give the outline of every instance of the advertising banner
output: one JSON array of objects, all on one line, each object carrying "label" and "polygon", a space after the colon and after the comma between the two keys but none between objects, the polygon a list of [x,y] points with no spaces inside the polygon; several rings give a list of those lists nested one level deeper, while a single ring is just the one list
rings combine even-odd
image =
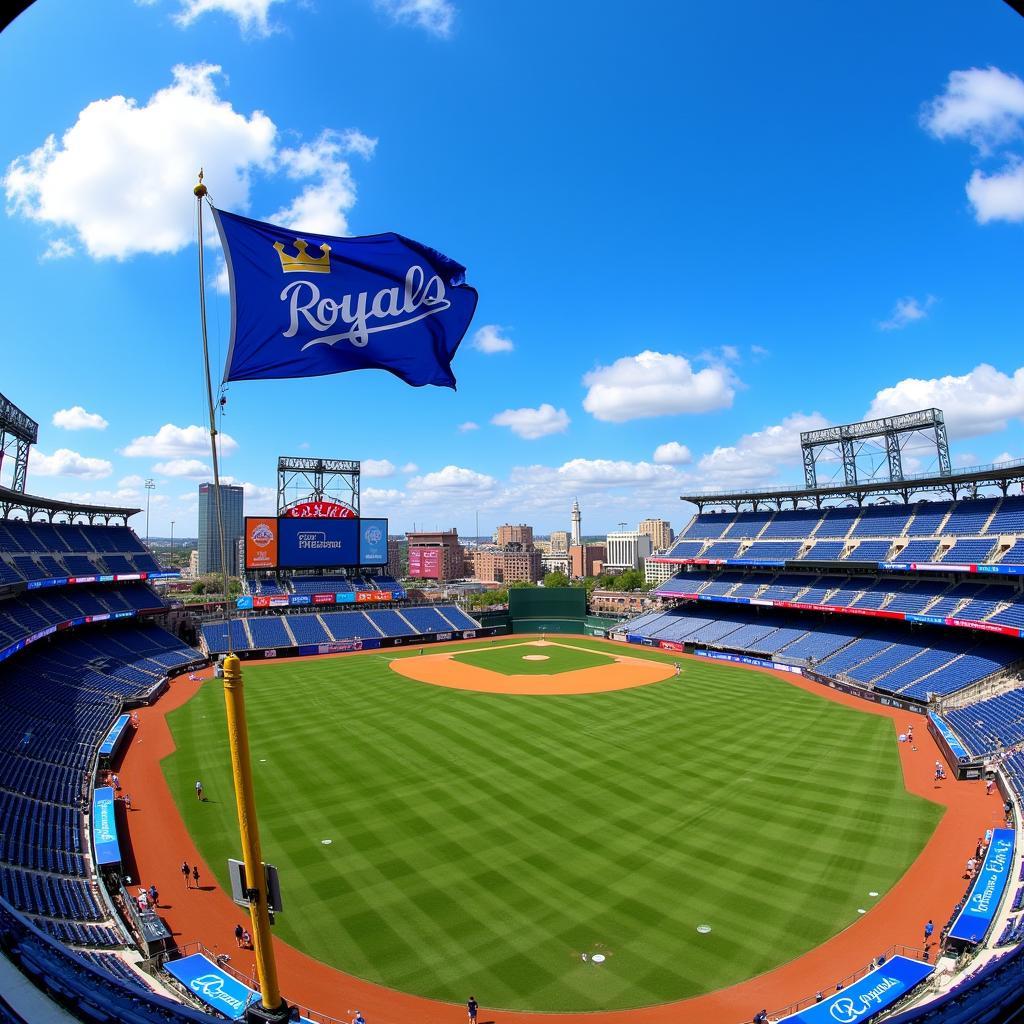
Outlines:
[{"label": "advertising banner", "polygon": [[332,593],[325,593],[323,594],[316,594],[312,595],[312,604],[335,604],[335,595]]},{"label": "advertising banner", "polygon": [[359,521],[352,519],[313,519],[283,518],[278,520],[278,543],[279,563],[282,568],[326,568],[358,565],[358,545]]},{"label": "advertising banner", "polygon": [[384,519],[360,519],[360,565],[367,566],[386,566],[388,562],[388,521]]},{"label": "advertising banner", "polygon": [[354,604],[356,601],[356,594],[352,591],[348,591],[346,592],[340,592],[335,595],[336,601],[339,604]]},{"label": "advertising banner", "polygon": [[289,596],[288,601],[289,605],[295,606],[304,605],[309,605],[311,602],[311,596],[306,594],[295,594]]},{"label": "advertising banner", "polygon": [[970,760],[971,755],[945,721],[933,712],[928,712],[928,717],[935,730],[941,734],[952,756],[956,759],[965,761]]},{"label": "advertising banner", "polygon": [[439,579],[441,574],[441,549],[437,547],[411,547],[409,549],[409,576],[415,578]]},{"label": "advertising banner", "polygon": [[240,610],[251,610],[254,606],[254,598],[250,596],[240,596],[236,601],[236,607]]},{"label": "advertising banner", "polygon": [[1014,830],[1005,829],[994,829],[990,845],[964,905],[949,931],[947,937],[972,944],[983,942],[996,914],[1013,865],[1014,843]]},{"label": "advertising banner", "polygon": [[303,502],[286,509],[283,515],[290,518],[321,519],[344,518],[356,518],[357,514],[352,508],[342,503],[326,501],[318,502]]},{"label": "advertising banner", "polygon": [[245,517],[245,567],[250,570],[273,569],[278,566],[278,529],[276,517]]},{"label": "advertising banner", "polygon": [[248,1004],[259,1001],[259,995],[222,970],[203,955],[197,953],[165,964],[165,970],[207,1006],[231,1020],[239,1020],[244,1016]]},{"label": "advertising banner", "polygon": [[94,790],[93,803],[93,833],[97,864],[101,866],[119,864],[121,860],[114,811],[114,791],[112,787],[100,787]]},{"label": "advertising banner", "polygon": [[130,719],[129,714],[121,714],[99,748],[99,755],[108,757],[113,755],[116,751],[121,741]]},{"label": "advertising banner", "polygon": [[266,608],[270,606],[270,596],[258,595],[251,599],[253,608]]},{"label": "advertising banner", "polygon": [[664,650],[680,653],[685,651],[685,648],[683,644],[675,641],[665,640],[660,640],[658,643],[658,647]]},{"label": "advertising banner", "polygon": [[902,998],[933,972],[933,965],[897,955],[843,990],[818,1003],[782,1019],[779,1024],[862,1024],[873,1019]]},{"label": "advertising banner", "polygon": [[391,591],[375,590],[356,591],[356,603],[366,603],[390,601],[393,596]]},{"label": "advertising banner", "polygon": [[287,607],[290,602],[290,595],[270,595],[267,599],[267,607]]}]

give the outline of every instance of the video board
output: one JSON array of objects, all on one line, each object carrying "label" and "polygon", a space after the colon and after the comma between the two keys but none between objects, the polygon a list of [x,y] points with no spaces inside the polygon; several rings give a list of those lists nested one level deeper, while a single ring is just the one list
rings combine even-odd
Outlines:
[{"label": "video board", "polygon": [[434,579],[441,579],[441,547],[409,547],[409,574],[411,578]]},{"label": "video board", "polygon": [[283,517],[245,517],[245,566],[251,570],[292,569],[320,569],[369,566],[386,567],[388,560],[387,542],[388,521],[383,519],[339,518],[298,518]]}]

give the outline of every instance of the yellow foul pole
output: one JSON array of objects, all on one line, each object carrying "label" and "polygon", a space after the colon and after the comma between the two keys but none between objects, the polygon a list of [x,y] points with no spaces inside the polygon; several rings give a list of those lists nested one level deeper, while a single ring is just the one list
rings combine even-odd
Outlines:
[{"label": "yellow foul pole", "polygon": [[232,654],[226,658],[223,665],[228,734],[238,816],[247,886],[256,893],[250,901],[251,929],[263,1006],[271,1010],[279,1008],[281,1001],[269,919],[265,873],[263,867],[254,797],[244,700],[243,684],[240,659]]}]

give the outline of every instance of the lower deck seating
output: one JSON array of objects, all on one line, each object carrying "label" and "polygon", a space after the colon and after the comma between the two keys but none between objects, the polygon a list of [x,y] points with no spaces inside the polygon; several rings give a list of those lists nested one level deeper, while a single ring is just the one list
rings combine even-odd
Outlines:
[{"label": "lower deck seating", "polygon": [[108,627],[87,627],[61,634],[28,649],[0,664],[0,841],[0,897],[60,941],[94,947],[122,946],[127,939],[100,899],[89,872],[85,818],[96,751],[120,712],[125,699],[142,697],[175,667],[201,660],[203,656],[157,626],[127,623]]},{"label": "lower deck seating", "polygon": [[1024,741],[1024,688],[1018,688],[959,708],[948,710],[944,716],[949,724],[972,752],[979,755],[994,752],[1000,747],[1010,747]]},{"label": "lower deck seating", "polygon": [[[380,609],[260,616],[230,620],[235,650],[259,649],[300,645],[310,645],[357,639],[367,640],[480,629],[479,623],[453,604]],[[203,639],[211,656],[229,652],[226,622],[215,622],[202,625]]]}]

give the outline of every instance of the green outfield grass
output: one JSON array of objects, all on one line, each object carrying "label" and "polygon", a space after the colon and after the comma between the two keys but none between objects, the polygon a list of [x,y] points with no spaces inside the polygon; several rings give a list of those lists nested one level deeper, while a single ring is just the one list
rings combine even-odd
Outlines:
[{"label": "green outfield grass", "polygon": [[[849,925],[898,880],[932,834],[942,809],[904,791],[891,721],[829,701],[770,675],[688,659],[681,678],[634,689],[581,696],[502,696],[430,686],[389,671],[389,654],[245,665],[249,724],[265,858],[280,868],[285,905],[275,930],[284,939],[324,962],[396,989],[457,1002],[474,993],[484,1006],[544,1010],[608,1010],[664,1002],[721,988],[790,960]],[[227,857],[239,855],[221,687],[211,682],[169,718],[179,750],[163,764],[183,818],[224,886]],[[672,661],[675,657],[572,638],[572,646]],[[521,650],[498,653],[488,643],[478,662],[520,656]],[[199,805],[191,787],[200,777],[211,800]],[[609,956],[601,967],[582,960],[583,952]]]},{"label": "green outfield grass", "polygon": [[[552,643],[541,647],[533,646],[533,640],[527,639],[514,646],[496,643],[485,648],[455,655],[454,660],[507,675],[554,675],[564,672],[613,664],[613,658],[606,654],[580,649],[570,640],[565,641],[568,646]],[[526,660],[527,656],[541,656],[548,660]]]}]

